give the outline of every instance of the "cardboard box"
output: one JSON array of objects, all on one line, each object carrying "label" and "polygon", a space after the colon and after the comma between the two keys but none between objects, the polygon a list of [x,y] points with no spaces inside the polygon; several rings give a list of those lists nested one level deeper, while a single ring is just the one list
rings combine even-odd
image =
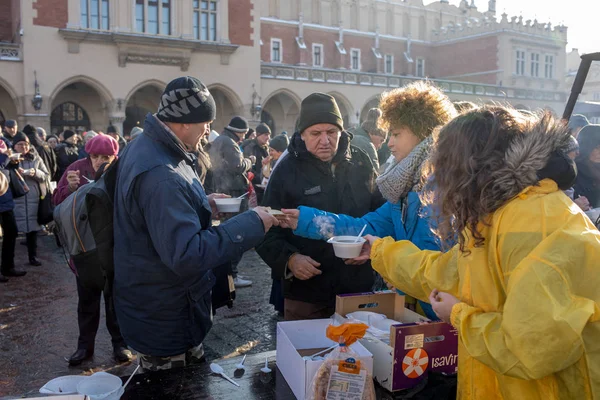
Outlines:
[{"label": "cardboard box", "polygon": [[389,318],[403,322],[399,325],[393,325],[390,329],[389,344],[368,333],[359,342],[373,354],[374,364],[374,378],[382,387],[392,392],[407,389],[413,387],[426,377],[429,371],[451,374],[457,373],[458,343],[458,333],[451,325],[441,322],[435,322],[424,324],[416,323],[429,320],[404,307],[404,296],[399,295],[395,292],[386,292],[353,294],[336,296],[336,312],[342,320],[348,313],[356,311],[368,311],[384,314]]},{"label": "cardboard box", "polygon": [[[312,380],[323,361],[319,360],[312,361],[306,360],[302,356],[308,356],[331,347],[336,343],[327,338],[325,334],[327,326],[332,323],[331,319],[320,319],[318,320],[311,320],[278,322],[277,329],[276,364],[296,397],[300,400],[304,399],[309,391]],[[359,358],[369,373],[373,374],[373,356],[364,346],[357,342],[349,347],[360,356]]]},{"label": "cardboard box", "polygon": [[71,395],[58,395],[42,397],[28,398],[28,400],[46,400],[50,399],[55,400],[85,400],[85,395],[73,394]]}]

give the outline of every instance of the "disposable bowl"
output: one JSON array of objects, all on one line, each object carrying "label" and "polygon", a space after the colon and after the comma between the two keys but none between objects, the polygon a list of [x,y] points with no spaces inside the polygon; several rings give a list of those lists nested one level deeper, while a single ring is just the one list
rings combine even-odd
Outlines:
[{"label": "disposable bowl", "polygon": [[361,237],[357,238],[356,236],[334,236],[327,241],[333,245],[335,255],[340,258],[346,259],[350,259],[358,257],[360,255],[362,247],[366,240]]},{"label": "disposable bowl", "polygon": [[228,213],[232,213],[239,212],[243,199],[235,198],[216,198],[214,200],[216,205],[219,212]]},{"label": "disposable bowl", "polygon": [[114,375],[103,372],[98,372],[81,381],[77,386],[77,392],[80,394],[86,395],[92,400],[118,400],[124,392],[121,379]]}]

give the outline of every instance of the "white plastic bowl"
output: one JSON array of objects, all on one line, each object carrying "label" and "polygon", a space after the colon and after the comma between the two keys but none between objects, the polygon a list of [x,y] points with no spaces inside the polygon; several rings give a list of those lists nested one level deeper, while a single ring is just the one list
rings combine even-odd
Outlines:
[{"label": "white plastic bowl", "polygon": [[368,311],[356,311],[346,315],[347,318],[358,320],[367,324],[372,325],[375,321],[379,321],[387,319],[386,315]]},{"label": "white plastic bowl", "polygon": [[216,198],[214,200],[216,205],[219,212],[228,213],[232,213],[239,212],[243,199],[237,198]]},{"label": "white plastic bowl", "polygon": [[70,376],[63,376],[53,379],[45,384],[39,391],[42,394],[53,394],[62,395],[73,394],[77,394],[77,385],[83,380],[88,378],[81,375],[74,376],[68,375]]},{"label": "white plastic bowl", "polygon": [[371,320],[371,326],[377,329],[384,331],[389,332],[391,327],[394,325],[402,324],[401,322],[391,319],[385,318],[387,319],[377,320]]},{"label": "white plastic bowl", "polygon": [[357,240],[357,236],[336,236],[331,238],[326,242],[333,244],[334,252],[337,257],[345,259],[350,259],[358,257],[360,255],[362,247],[366,240],[361,237]]},{"label": "white plastic bowl", "polygon": [[104,372],[98,372],[81,381],[77,386],[77,391],[79,394],[86,395],[92,400],[119,400],[125,390],[122,386],[122,382],[120,378],[114,375]]}]

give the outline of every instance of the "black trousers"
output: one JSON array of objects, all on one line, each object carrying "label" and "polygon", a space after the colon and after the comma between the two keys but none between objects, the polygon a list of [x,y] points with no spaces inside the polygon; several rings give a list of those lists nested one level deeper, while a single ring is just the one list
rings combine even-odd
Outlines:
[{"label": "black trousers", "polygon": [[0,213],[0,226],[2,227],[3,235],[3,239],[1,259],[1,264],[0,268],[1,272],[6,272],[15,268],[14,261],[15,249],[18,232],[15,216],[13,210]]},{"label": "black trousers", "polygon": [[92,290],[81,285],[79,278],[77,278],[78,302],[78,320],[79,330],[78,349],[84,349],[93,352],[95,343],[96,334],[99,326],[101,301],[102,294],[104,293],[105,310],[106,318],[106,326],[111,336],[113,347],[121,345],[126,346],[118,325],[115,313],[112,294],[108,294],[104,291]]},{"label": "black trousers", "polygon": [[32,231],[34,232],[30,232],[26,233],[26,241],[28,252],[29,259],[36,258],[37,256],[37,237],[38,232],[36,231]]}]

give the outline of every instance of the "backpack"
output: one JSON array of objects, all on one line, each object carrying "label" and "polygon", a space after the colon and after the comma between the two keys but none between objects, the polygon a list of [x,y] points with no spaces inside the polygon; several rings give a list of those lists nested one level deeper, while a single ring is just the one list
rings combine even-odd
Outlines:
[{"label": "backpack", "polygon": [[98,179],[81,187],[55,208],[53,214],[57,233],[64,250],[70,257],[82,285],[90,289],[111,291],[114,274],[114,257],[113,204],[117,174],[118,158],[104,172]]}]

